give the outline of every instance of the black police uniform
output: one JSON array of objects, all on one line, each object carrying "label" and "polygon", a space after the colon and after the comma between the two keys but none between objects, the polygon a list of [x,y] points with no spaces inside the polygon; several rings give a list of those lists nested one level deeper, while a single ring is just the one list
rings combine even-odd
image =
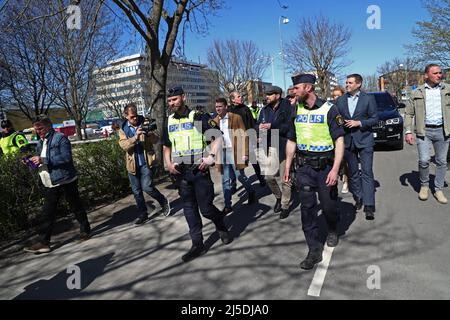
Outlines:
[{"label": "black police uniform", "polygon": [[[177,159],[172,159],[173,162],[179,163],[177,170],[182,174],[173,176],[176,180],[176,184],[179,190],[179,194],[183,202],[183,206],[184,214],[188,224],[193,247],[203,247],[202,221],[199,210],[204,217],[212,221],[215,225],[223,241],[222,237],[224,234],[220,231],[227,232],[221,212],[213,203],[214,197],[214,187],[210,175],[209,168],[202,172],[198,168],[198,162],[191,161],[187,164],[177,162]],[[215,124],[207,113],[201,112],[197,112],[193,120],[202,122],[202,128],[195,128],[205,134],[206,130],[214,128]],[[162,142],[164,146],[171,148],[172,144],[169,138],[167,126],[166,126],[163,133]],[[186,107],[186,111],[182,114],[174,114],[175,119],[187,118],[191,110]]]},{"label": "black police uniform", "polygon": [[[317,201],[316,194],[317,193],[328,225],[329,231],[336,231],[338,221],[337,198],[338,194],[337,185],[330,187],[326,186],[326,179],[333,166],[334,150],[327,152],[307,152],[297,150],[296,171],[296,182],[301,204],[301,214],[302,226],[309,249],[312,251],[321,249],[322,245],[319,240],[318,229]],[[327,115],[327,120],[330,134],[334,142],[345,133],[342,125],[341,118],[336,106],[332,105]],[[290,128],[287,138],[292,141],[296,141],[296,134],[294,122],[295,118],[290,122]],[[319,108],[326,102],[318,97],[312,110]]]}]

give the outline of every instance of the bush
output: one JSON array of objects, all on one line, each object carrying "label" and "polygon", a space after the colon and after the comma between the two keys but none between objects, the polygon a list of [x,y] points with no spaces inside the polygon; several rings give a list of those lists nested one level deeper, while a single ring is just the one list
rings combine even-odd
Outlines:
[{"label": "bush", "polygon": [[[78,172],[80,195],[87,209],[98,203],[113,200],[129,192],[130,188],[125,165],[125,156],[116,139],[76,145],[72,145],[75,165]],[[29,227],[41,211],[44,199],[43,194],[43,188],[40,184],[37,170],[33,170],[22,164],[20,160],[23,155],[15,155],[17,156],[0,157],[0,239],[6,239],[14,232]],[[63,204],[62,211],[68,213],[67,206]]]}]

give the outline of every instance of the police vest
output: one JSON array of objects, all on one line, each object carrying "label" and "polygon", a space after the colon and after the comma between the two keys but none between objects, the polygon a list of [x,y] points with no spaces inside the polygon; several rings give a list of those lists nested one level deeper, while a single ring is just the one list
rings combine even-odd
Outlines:
[{"label": "police vest", "polygon": [[327,120],[328,113],[333,104],[327,102],[318,109],[310,110],[305,108],[303,104],[297,104],[297,115],[295,121],[296,136],[298,149],[302,151],[317,152],[324,152],[334,150],[334,143],[329,131],[329,128]]},{"label": "police vest", "polygon": [[6,137],[0,139],[0,149],[1,147],[3,153],[5,154],[9,154],[17,152],[21,149],[20,148],[28,144],[28,142],[25,137],[21,134],[17,133],[14,133]]},{"label": "police vest", "polygon": [[189,116],[186,118],[175,119],[173,113],[168,119],[168,135],[172,145],[172,158],[193,155],[198,155],[203,153],[205,145],[204,140],[203,134],[196,129],[194,125],[194,119],[195,111],[190,111]]},{"label": "police vest", "polygon": [[254,109],[250,107],[250,109],[252,116],[255,119],[253,120],[257,120],[260,110],[259,108]]}]

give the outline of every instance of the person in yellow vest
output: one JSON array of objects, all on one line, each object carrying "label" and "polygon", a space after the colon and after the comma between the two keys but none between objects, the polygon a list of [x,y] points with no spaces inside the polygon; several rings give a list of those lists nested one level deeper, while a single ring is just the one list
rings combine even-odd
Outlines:
[{"label": "person in yellow vest", "polygon": [[10,120],[1,120],[1,127],[4,131],[0,140],[0,145],[1,153],[5,155],[12,154],[17,152],[28,144],[28,141],[22,133],[16,132]]},{"label": "person in yellow vest", "polygon": [[327,246],[334,247],[338,242],[337,226],[338,222],[337,195],[337,180],[340,166],[344,152],[344,131],[343,127],[344,121],[336,106],[317,97],[314,92],[315,76],[308,74],[300,74],[293,77],[294,91],[298,102],[296,115],[291,122],[287,138],[286,157],[284,181],[289,183],[290,177],[290,169],[295,153],[297,153],[296,164],[296,184],[298,189],[301,206],[301,215],[302,225],[309,251],[307,257],[299,264],[302,269],[309,270],[313,268],[315,264],[321,261],[323,246],[319,239],[318,224],[318,216],[316,192],[318,195],[328,228]]},{"label": "person in yellow vest", "polygon": [[[188,225],[193,247],[181,257],[184,262],[188,262],[206,253],[207,249],[204,244],[202,230],[202,219],[198,211],[206,218],[213,222],[223,243],[228,244],[233,240],[225,225],[223,213],[213,204],[214,196],[214,186],[210,176],[209,167],[214,165],[222,143],[221,134],[216,124],[207,113],[189,109],[185,104],[186,97],[181,86],[169,89],[167,97],[168,105],[172,112],[168,119],[168,125],[164,129],[162,141],[163,146],[164,160],[168,170],[173,177],[178,188],[183,205],[183,211]],[[206,150],[207,145],[205,135],[206,130],[214,133],[215,139],[209,146],[209,154]]]},{"label": "person in yellow vest", "polygon": [[253,118],[256,122],[258,119],[259,113],[261,109],[258,107],[257,102],[258,101],[252,101],[252,103],[250,107],[249,108]]}]

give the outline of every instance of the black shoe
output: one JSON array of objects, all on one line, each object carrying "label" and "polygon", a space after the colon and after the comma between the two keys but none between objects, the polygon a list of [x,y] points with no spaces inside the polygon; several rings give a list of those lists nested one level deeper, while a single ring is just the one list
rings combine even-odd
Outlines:
[{"label": "black shoe", "polygon": [[78,241],[79,243],[89,240],[91,237],[89,233],[85,232],[81,232],[79,236]]},{"label": "black shoe", "polygon": [[359,199],[359,198],[355,200],[355,202],[354,206],[357,211],[361,210],[363,205],[362,200],[363,199]]},{"label": "black shoe", "polygon": [[165,199],[165,202],[162,207],[160,211],[164,216],[169,216],[171,212],[171,210],[170,203],[168,199]]},{"label": "black shoe", "polygon": [[309,270],[313,268],[315,264],[316,264],[322,261],[322,250],[318,249],[310,251],[309,251],[307,256],[300,264],[300,268],[304,269],[305,270]]},{"label": "black shoe", "polygon": [[145,223],[148,219],[148,216],[141,216],[137,218],[134,223],[136,225],[141,225]]},{"label": "black shoe", "polygon": [[224,217],[233,211],[234,210],[230,207],[226,207],[222,210],[222,214]]},{"label": "black shoe", "polygon": [[330,247],[336,247],[339,241],[339,237],[336,231],[331,231],[333,232],[329,232],[327,237],[326,242],[329,248]]},{"label": "black shoe", "polygon": [[188,262],[193,260],[198,257],[206,253],[206,249],[204,245],[203,244],[201,245],[195,246],[193,245],[189,251],[180,258],[185,262]]},{"label": "black shoe", "polygon": [[232,182],[231,190],[231,194],[235,194],[237,191],[237,186],[235,182],[233,184]]},{"label": "black shoe", "polygon": [[251,205],[257,203],[256,193],[253,191],[248,194],[248,205]]},{"label": "black shoe", "polygon": [[286,219],[289,215],[290,213],[289,209],[282,209],[280,213],[280,214],[279,218],[282,219]]},{"label": "black shoe", "polygon": [[229,231],[223,231],[217,230],[219,234],[221,240],[223,244],[227,245],[233,241],[233,239]]},{"label": "black shoe", "polygon": [[376,218],[374,217],[375,207],[373,206],[365,206],[364,209],[365,214],[366,218],[366,220],[373,220]]},{"label": "black shoe", "polygon": [[274,207],[274,212],[277,213],[281,211],[281,199],[278,199],[277,198],[276,203]]}]

